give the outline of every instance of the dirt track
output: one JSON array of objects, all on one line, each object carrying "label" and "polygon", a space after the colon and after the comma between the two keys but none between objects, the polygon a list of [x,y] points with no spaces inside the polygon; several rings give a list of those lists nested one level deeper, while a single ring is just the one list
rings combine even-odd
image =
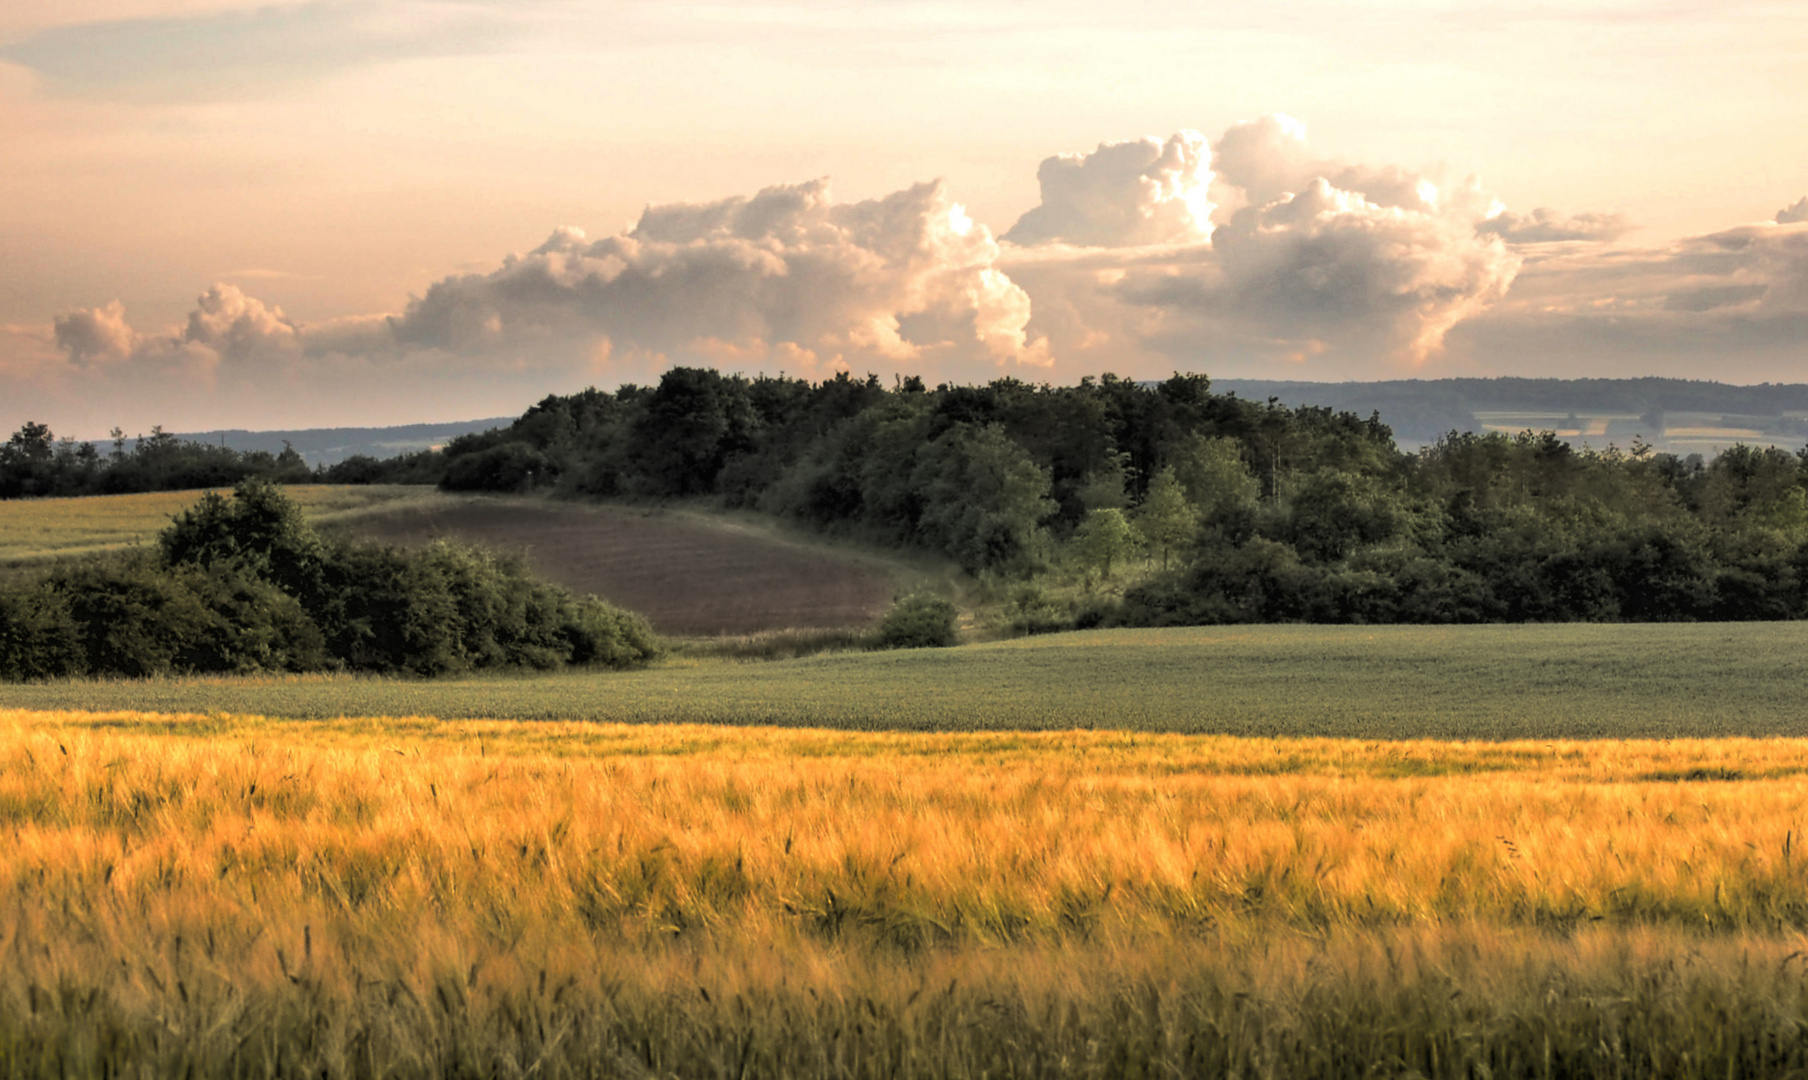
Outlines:
[{"label": "dirt track", "polygon": [[345,525],[358,534],[391,543],[415,545],[439,537],[458,538],[500,550],[523,552],[539,571],[579,593],[592,593],[647,616],[660,632],[683,635],[743,634],[775,629],[848,627],[870,623],[892,598],[894,583],[884,571],[861,561],[666,512],[568,504],[480,499],[360,518]]}]

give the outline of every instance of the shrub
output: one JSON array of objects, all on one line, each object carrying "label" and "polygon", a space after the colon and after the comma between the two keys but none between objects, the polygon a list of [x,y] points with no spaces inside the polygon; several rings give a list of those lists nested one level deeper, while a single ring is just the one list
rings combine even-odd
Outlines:
[{"label": "shrub", "polygon": [[884,617],[878,630],[878,645],[882,648],[946,647],[957,644],[956,620],[958,611],[951,601],[930,593],[919,592],[904,597],[893,604]]},{"label": "shrub", "polygon": [[0,681],[20,681],[80,675],[85,669],[80,630],[73,618],[66,598],[41,584],[0,591]]},{"label": "shrub", "polygon": [[241,482],[230,500],[211,493],[174,519],[154,548],[55,568],[36,580],[0,590],[0,680],[18,680],[88,674],[136,677],[203,672],[305,671],[329,669],[434,675],[498,668],[552,669],[571,663],[623,667],[651,660],[661,650],[646,621],[592,597],[581,598],[530,573],[520,559],[441,542],[419,550],[320,539],[291,500],[269,482]]},{"label": "shrub", "polygon": [[1072,615],[1038,583],[1030,582],[1018,586],[1011,594],[1009,624],[1012,630],[1024,634],[1048,633],[1067,629],[1072,626]]}]

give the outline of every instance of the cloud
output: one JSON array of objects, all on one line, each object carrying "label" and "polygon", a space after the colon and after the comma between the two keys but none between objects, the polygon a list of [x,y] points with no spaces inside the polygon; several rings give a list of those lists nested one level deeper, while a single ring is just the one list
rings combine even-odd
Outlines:
[{"label": "cloud", "polygon": [[1588,248],[1528,261],[1507,300],[1454,332],[1452,348],[1468,361],[1492,370],[1533,374],[1571,374],[1582,364],[1595,371],[1699,376],[1704,364],[1741,370],[1745,377],[1800,381],[1808,330],[1808,222],[1742,226],[1647,248]]},{"label": "cloud", "polygon": [[[1217,365],[1311,358],[1377,370],[1422,361],[1437,351],[1449,329],[1503,297],[1521,261],[1500,238],[1477,227],[1501,208],[1474,180],[1453,184],[1397,167],[1374,167],[1322,159],[1309,152],[1302,123],[1279,114],[1231,127],[1215,144],[1215,177],[1230,199],[1213,228],[1193,217],[1186,228],[1156,227],[1152,207],[1201,207],[1214,174],[1200,162],[1165,173],[1193,186],[1137,184],[1136,165],[1165,157],[1184,162],[1181,146],[1203,159],[1197,135],[1102,146],[1093,155],[1052,157],[1042,165],[1043,203],[1005,235],[1024,244],[1006,263],[1030,293],[1036,315],[1029,328],[1046,334],[1057,356],[1150,356]],[[1069,222],[1118,226],[1088,230]]]},{"label": "cloud", "polygon": [[101,307],[79,310],[54,318],[54,337],[57,347],[63,350],[72,363],[83,366],[96,361],[120,360],[130,357],[138,346],[139,336],[126,321],[123,304],[115,300]]},{"label": "cloud", "polygon": [[1102,143],[1091,154],[1065,154],[1045,159],[1038,169],[1041,203],[1023,215],[1001,239],[1022,245],[1058,242],[1081,246],[1112,247],[1201,241],[1210,238],[1212,205],[1207,194],[1212,177],[1207,139],[1195,131],[1183,131],[1163,140],[1151,137],[1126,142]]},{"label": "cloud", "polygon": [[1320,178],[1336,189],[1360,195],[1367,202],[1377,206],[1432,213],[1437,212],[1483,217],[1499,208],[1491,196],[1486,195],[1472,178],[1459,185],[1442,184],[1432,177],[1395,166],[1376,167],[1317,158],[1308,149],[1305,123],[1284,114],[1274,114],[1232,126],[1217,142],[1214,163],[1225,183],[1239,190],[1249,205],[1261,206],[1301,192]]},{"label": "cloud", "polygon": [[161,335],[142,335],[128,323],[123,304],[116,299],[102,306],[55,317],[54,340],[70,362],[82,367],[93,364],[190,365],[210,370],[221,363],[242,365],[254,361],[278,361],[302,354],[301,331],[278,307],[266,305],[232,285],[216,283],[200,296],[181,329]]},{"label": "cloud", "polygon": [[1450,327],[1503,296],[1519,265],[1498,241],[1478,235],[1471,223],[1461,217],[1378,205],[1319,177],[1297,194],[1286,194],[1265,205],[1239,211],[1214,237],[1215,273],[1144,274],[1128,278],[1118,291],[1129,302],[1194,312],[1280,340],[1296,341],[1322,352],[1343,347],[1398,354],[1418,362],[1437,350]]},{"label": "cloud", "polygon": [[1790,224],[1808,222],[1808,195],[1789,206],[1777,212],[1774,221],[1779,224]]},{"label": "cloud", "polygon": [[1299,122],[1278,115],[1231,127],[1213,144],[1194,132],[1114,143],[1042,162],[1040,202],[998,240],[935,181],[869,200],[837,204],[823,179],[713,201],[649,206],[631,228],[597,239],[571,227],[485,271],[441,277],[397,312],[304,324],[231,283],[210,286],[180,323],[153,334],[132,327],[120,302],[70,312],[18,339],[8,365],[46,387],[60,377],[71,401],[133,400],[126,387],[170,402],[172,384],[206,389],[196,400],[265,401],[271,394],[326,411],[347,384],[426,408],[425,386],[460,414],[497,412],[485,395],[498,387],[523,396],[654,377],[673,362],[822,377],[839,368],[968,380],[1031,364],[1054,379],[1111,369],[1143,378],[1182,368],[1224,374],[1273,374],[1282,362],[1291,378],[1391,377],[1436,361],[1445,371],[1571,375],[1583,372],[1698,374],[1703,360],[1746,365],[1740,370],[1798,378],[1808,331],[1808,219],[1808,199],[1764,222],[1640,248],[1621,242],[1627,223],[1615,214],[1509,210],[1473,179],[1327,159],[1312,153]]},{"label": "cloud", "polygon": [[785,361],[809,370],[827,366],[1040,363],[1045,357],[1025,333],[1030,300],[995,264],[1000,250],[987,229],[972,222],[939,182],[921,184],[879,199],[847,204],[832,202],[827,181],[818,180],[710,203],[651,206],[632,230],[592,242],[580,229],[561,228],[533,252],[508,259],[493,273],[455,276],[438,281],[389,323],[400,347],[479,355],[571,347],[710,360],[727,358],[735,367]]},{"label": "cloud", "polygon": [[390,60],[496,52],[516,37],[514,23],[483,5],[427,0],[384,5],[368,1],[317,0],[189,16],[123,19],[50,27],[12,45],[0,46],[0,59],[36,71],[49,91],[65,95],[184,99],[236,96],[252,90],[317,79],[344,70]]},{"label": "cloud", "polygon": [[1002,365],[1047,364],[1046,346],[1026,333],[1031,300],[998,266],[999,246],[937,182],[920,184],[879,199],[838,205],[822,179],[708,203],[650,206],[631,230],[592,241],[579,228],[559,228],[538,249],[504,259],[498,270],[443,277],[398,314],[349,317],[306,326],[233,284],[217,283],[201,294],[181,325],[153,335],[133,329],[119,301],[58,317],[54,339],[68,361],[79,367],[186,369],[203,378],[255,378],[280,370],[323,370],[345,363],[389,365],[427,363],[448,379],[539,371],[550,381],[575,373],[646,377],[675,362],[820,375],[844,367],[963,376]]},{"label": "cloud", "polygon": [[1520,244],[1571,241],[1612,242],[1634,228],[1623,215],[1610,213],[1588,213],[1572,216],[1565,216],[1549,208],[1540,207],[1526,215],[1503,211],[1478,225],[1479,233],[1496,235],[1510,243]]},{"label": "cloud", "polygon": [[268,306],[231,285],[216,283],[198,299],[196,309],[190,313],[179,340],[182,344],[198,346],[211,350],[227,362],[242,362],[274,354],[286,354],[300,351],[300,329],[284,315],[280,307]]}]

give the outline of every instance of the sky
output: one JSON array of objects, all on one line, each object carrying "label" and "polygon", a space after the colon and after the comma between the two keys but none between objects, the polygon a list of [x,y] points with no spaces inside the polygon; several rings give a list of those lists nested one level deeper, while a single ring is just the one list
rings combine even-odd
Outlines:
[{"label": "sky", "polygon": [[43,421],[59,434],[399,424],[515,414],[545,394],[652,381],[674,363],[822,379],[839,371],[971,383],[1007,377],[1065,384],[1098,372],[1330,381],[1459,376],[1669,376],[1743,383],[1808,381],[1808,3],[1790,2],[1200,2],[688,0],[10,0],[0,7],[0,431]]}]

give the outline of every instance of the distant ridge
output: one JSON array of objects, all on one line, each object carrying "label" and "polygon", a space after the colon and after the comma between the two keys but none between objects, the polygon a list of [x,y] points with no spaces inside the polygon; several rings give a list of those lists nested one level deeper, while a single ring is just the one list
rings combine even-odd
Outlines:
[{"label": "distant ridge", "polygon": [[1635,436],[1663,451],[1711,454],[1737,443],[1798,449],[1808,442],[1808,383],[1740,385],[1708,381],[1650,377],[1619,379],[1547,379],[1500,377],[1327,383],[1283,380],[1212,379],[1212,389],[1259,402],[1273,396],[1289,406],[1314,405],[1366,414],[1378,411],[1405,450],[1429,443],[1450,431],[1553,429],[1575,444],[1600,448],[1612,443],[1626,449]]},{"label": "distant ridge", "polygon": [[281,452],[287,443],[311,466],[330,465],[360,454],[382,459],[432,448],[458,436],[511,424],[514,416],[474,420],[381,427],[358,427],[257,431],[230,429],[176,434],[180,440],[222,445],[239,452],[254,451]]}]

